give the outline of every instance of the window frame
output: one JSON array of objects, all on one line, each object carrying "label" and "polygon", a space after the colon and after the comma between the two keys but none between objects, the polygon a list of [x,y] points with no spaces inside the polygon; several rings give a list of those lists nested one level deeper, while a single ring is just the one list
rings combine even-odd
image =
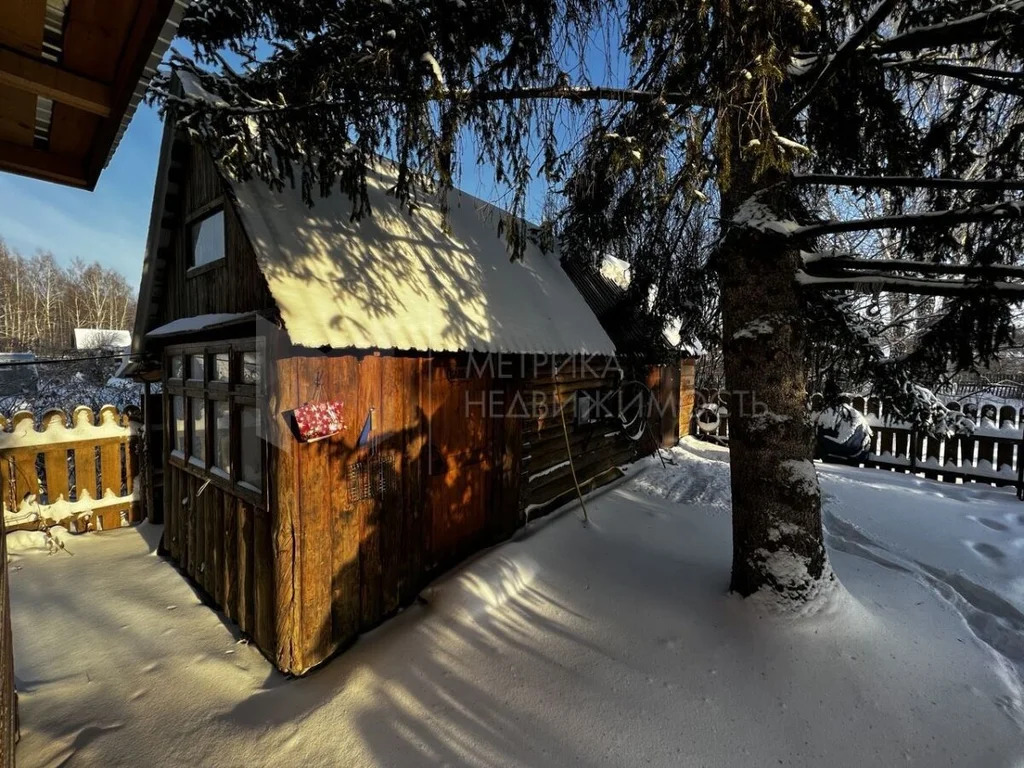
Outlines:
[{"label": "window frame", "polygon": [[[265,406],[267,370],[266,343],[262,337],[217,342],[171,345],[164,349],[165,391],[165,424],[169,425],[167,452],[168,462],[175,467],[208,481],[222,490],[261,507],[267,507],[267,490],[268,446],[266,431],[269,422]],[[259,409],[262,435],[260,439],[261,487],[258,492],[241,479],[241,407],[255,407]],[[226,472],[215,464],[216,427],[213,403],[228,401],[229,423],[229,468]],[[193,423],[193,398],[203,400],[206,417],[203,444],[205,456],[201,461],[192,453]],[[173,397],[184,397],[185,413],[184,453],[174,449]],[[262,360],[260,382],[251,384],[241,384],[243,353],[258,353]],[[216,355],[228,353],[229,369],[228,381],[211,380]],[[203,380],[187,378],[190,373],[189,355],[204,355]],[[183,355],[183,378],[172,378],[174,356]]]},{"label": "window frame", "polygon": [[[202,274],[225,265],[227,260],[227,241],[228,237],[227,214],[223,197],[218,196],[189,215],[184,222],[184,232],[186,248],[186,277],[191,278]],[[223,217],[223,241],[222,254],[219,258],[197,265],[195,263],[195,248],[193,240],[193,228],[201,225],[203,221],[220,213]]]}]

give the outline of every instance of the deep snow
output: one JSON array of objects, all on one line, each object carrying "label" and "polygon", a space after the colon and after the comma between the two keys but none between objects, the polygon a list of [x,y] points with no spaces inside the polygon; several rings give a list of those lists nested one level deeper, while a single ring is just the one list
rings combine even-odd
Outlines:
[{"label": "deep snow", "polygon": [[656,459],[643,463],[629,479],[587,501],[591,524],[583,528],[573,506],[455,570],[424,592],[425,604],[413,606],[305,680],[283,680],[255,650],[243,644],[166,561],[153,554],[160,529],[148,525],[66,540],[69,554],[21,554],[10,562],[17,673],[21,691],[22,736],[18,765],[457,765],[492,766],[947,765],[1019,768],[1024,762],[1021,679],[1024,662],[1024,507],[1010,492],[942,484],[873,470],[821,467],[832,565],[844,586],[824,613],[794,621],[759,615],[757,606],[726,594],[729,566],[728,468],[720,450],[687,441],[664,470]]}]

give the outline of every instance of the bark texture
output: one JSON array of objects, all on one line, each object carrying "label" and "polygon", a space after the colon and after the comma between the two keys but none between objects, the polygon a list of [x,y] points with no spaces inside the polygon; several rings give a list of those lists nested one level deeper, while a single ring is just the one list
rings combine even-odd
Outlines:
[{"label": "bark texture", "polygon": [[730,395],[730,442],[733,532],[732,590],[746,596],[766,587],[796,601],[814,594],[823,578],[830,578],[822,537],[820,494],[813,466],[813,435],[806,406],[806,388],[799,294],[793,278],[798,254],[777,235],[746,229],[728,233],[719,252],[723,319],[725,376]]},{"label": "bark texture", "polygon": [[720,280],[726,386],[730,392],[730,442],[733,530],[732,590],[746,597],[766,588],[796,603],[811,598],[832,578],[823,542],[820,494],[813,466],[813,434],[808,415],[801,298],[795,279],[800,253],[790,238],[773,231],[756,228],[751,221],[735,221],[737,214],[754,201],[768,219],[785,220],[793,213],[794,197],[789,193],[786,151],[774,132],[791,104],[791,89],[783,73],[791,52],[799,46],[805,30],[791,19],[789,3],[767,0],[754,15],[740,2],[725,2],[725,49],[735,56],[731,70],[738,73],[735,87],[724,90],[718,120],[719,150],[722,161],[722,239],[715,257]]}]

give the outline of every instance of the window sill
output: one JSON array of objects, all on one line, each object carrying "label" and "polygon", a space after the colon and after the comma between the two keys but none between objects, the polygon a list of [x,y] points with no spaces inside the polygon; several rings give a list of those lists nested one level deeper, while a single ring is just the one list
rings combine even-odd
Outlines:
[{"label": "window sill", "polygon": [[267,510],[267,501],[262,491],[254,486],[243,481],[238,481],[233,484],[222,476],[222,471],[215,467],[208,469],[191,460],[186,461],[179,457],[172,454],[170,465],[201,480],[208,481],[216,488],[232,497],[240,499],[262,510]]},{"label": "window sill", "polygon": [[222,257],[218,259],[198,266],[189,267],[186,271],[186,279],[202,275],[226,265],[226,257]]}]

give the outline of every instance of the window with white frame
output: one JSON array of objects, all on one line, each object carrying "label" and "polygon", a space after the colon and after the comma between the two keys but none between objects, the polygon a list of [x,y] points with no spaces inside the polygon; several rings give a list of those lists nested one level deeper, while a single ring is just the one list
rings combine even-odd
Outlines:
[{"label": "window with white frame", "polygon": [[263,412],[264,392],[264,347],[261,338],[196,345],[170,346],[166,352],[166,381],[168,430],[172,463],[209,478],[214,483],[241,495],[261,496],[264,487],[265,425]]}]

